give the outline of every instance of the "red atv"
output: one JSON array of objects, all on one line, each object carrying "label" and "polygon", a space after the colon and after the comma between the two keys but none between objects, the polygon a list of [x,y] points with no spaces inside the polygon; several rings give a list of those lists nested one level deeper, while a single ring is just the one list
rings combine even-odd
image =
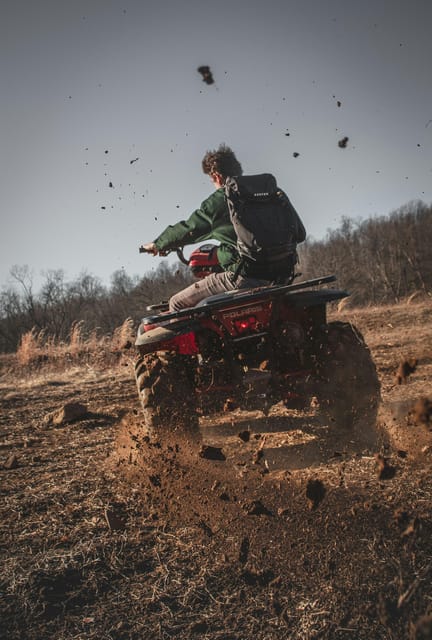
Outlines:
[{"label": "red atv", "polygon": [[[229,292],[207,298],[194,307],[169,314],[167,303],[147,308],[151,313],[141,321],[135,345],[139,353],[135,366],[136,381],[149,435],[156,435],[169,431],[200,439],[199,416],[220,411],[228,398],[241,408],[259,408],[266,412],[276,403],[283,402],[286,407],[296,409],[317,406],[326,413],[333,427],[351,437],[353,430],[375,421],[379,397],[379,384],[375,366],[360,332],[350,323],[327,322],[326,306],[350,295],[346,291],[325,287],[337,279],[330,275],[307,281]],[[199,278],[219,269],[214,245],[203,245],[186,260],[180,249],[177,254]]]}]

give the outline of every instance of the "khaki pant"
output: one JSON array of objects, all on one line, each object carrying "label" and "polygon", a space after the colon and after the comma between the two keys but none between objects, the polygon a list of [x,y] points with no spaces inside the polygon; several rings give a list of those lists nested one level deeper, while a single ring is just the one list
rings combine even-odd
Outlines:
[{"label": "khaki pant", "polygon": [[187,307],[192,307],[202,300],[210,296],[239,289],[252,288],[269,285],[270,281],[244,277],[239,275],[235,277],[233,272],[214,273],[196,282],[172,296],[169,302],[169,307],[170,311],[174,312]]}]

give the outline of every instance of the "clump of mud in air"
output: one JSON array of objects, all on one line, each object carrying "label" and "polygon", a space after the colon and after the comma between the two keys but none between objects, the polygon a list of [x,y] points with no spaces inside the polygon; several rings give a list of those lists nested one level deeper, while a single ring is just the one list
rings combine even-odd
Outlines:
[{"label": "clump of mud in air", "polygon": [[196,70],[202,75],[202,79],[206,84],[210,85],[214,83],[214,79],[211,71],[209,66],[201,66]]},{"label": "clump of mud in air", "polygon": [[400,362],[399,366],[395,375],[396,381],[398,385],[406,383],[409,376],[414,373],[417,367],[418,362],[416,358],[408,358]]},{"label": "clump of mud in air", "polygon": [[417,423],[421,423],[429,426],[431,422],[432,414],[432,402],[429,398],[425,397],[420,397],[416,402],[413,407],[412,411],[414,420]]}]

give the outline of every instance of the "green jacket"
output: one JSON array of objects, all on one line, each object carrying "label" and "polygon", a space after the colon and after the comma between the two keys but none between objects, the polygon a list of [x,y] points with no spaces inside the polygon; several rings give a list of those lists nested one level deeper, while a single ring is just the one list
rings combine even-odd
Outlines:
[{"label": "green jacket", "polygon": [[239,258],[236,246],[237,240],[235,231],[230,219],[229,212],[225,200],[224,187],[218,189],[202,202],[201,206],[191,214],[188,219],[169,226],[158,236],[154,242],[158,250],[167,250],[212,239],[220,242],[218,249],[218,260],[224,270],[235,271]]}]

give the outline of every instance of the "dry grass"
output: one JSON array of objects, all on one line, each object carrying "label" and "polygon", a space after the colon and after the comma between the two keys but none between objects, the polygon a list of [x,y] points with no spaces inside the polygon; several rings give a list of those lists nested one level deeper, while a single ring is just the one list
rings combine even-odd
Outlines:
[{"label": "dry grass", "polygon": [[39,361],[42,355],[44,347],[44,335],[43,331],[37,332],[34,327],[31,331],[29,331],[22,335],[20,343],[16,353],[18,364],[24,366],[28,365],[30,362]]},{"label": "dry grass", "polygon": [[120,327],[114,330],[112,338],[112,344],[115,349],[121,350],[130,347],[134,343],[135,335],[135,327],[132,318],[127,318]]},{"label": "dry grass", "polygon": [[100,364],[104,362],[111,364],[120,359],[123,351],[133,345],[134,337],[134,324],[132,318],[127,318],[120,327],[116,328],[111,335],[102,335],[95,329],[87,333],[84,328],[82,320],[73,323],[67,340],[58,340],[55,336],[47,335],[44,330],[38,331],[34,328],[22,335],[16,354],[16,363],[20,368],[33,369],[58,367],[62,368],[91,361]]}]

